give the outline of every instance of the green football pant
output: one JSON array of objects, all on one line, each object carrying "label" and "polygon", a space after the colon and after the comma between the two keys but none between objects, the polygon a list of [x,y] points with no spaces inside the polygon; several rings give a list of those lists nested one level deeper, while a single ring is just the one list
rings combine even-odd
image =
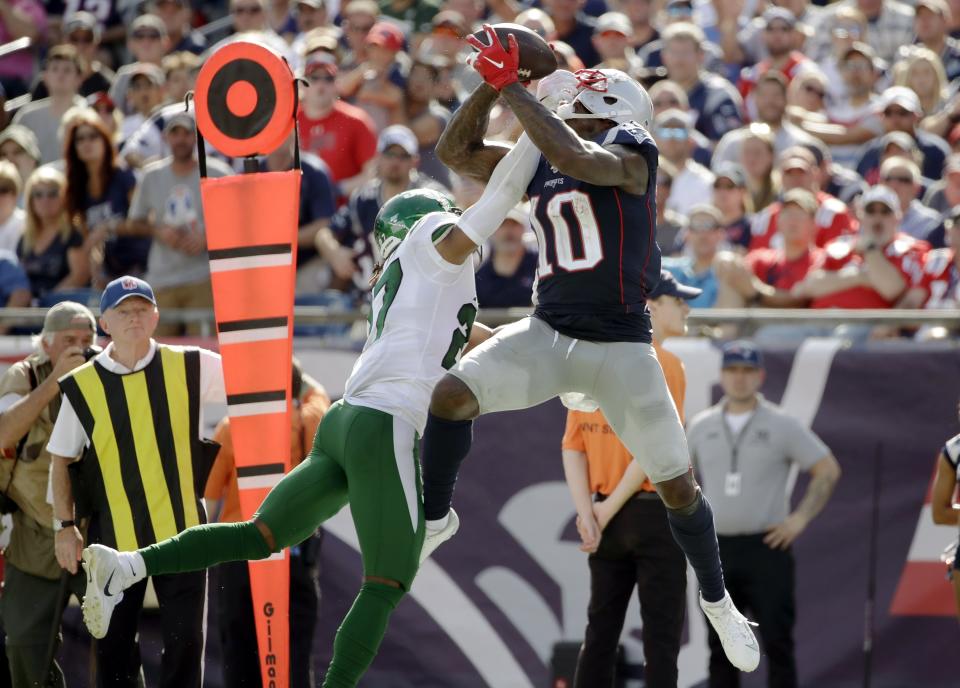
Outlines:
[{"label": "green football pant", "polygon": [[[302,542],[349,501],[361,551],[365,576],[397,581],[407,592],[417,571],[424,530],[419,462],[419,438],[413,426],[384,412],[340,401],[334,404],[321,421],[309,456],[271,490],[255,516],[271,531],[277,550]],[[270,553],[255,526],[248,522],[211,524],[192,527],[167,540],[141,550],[149,576],[196,570],[227,561],[265,558]]]}]

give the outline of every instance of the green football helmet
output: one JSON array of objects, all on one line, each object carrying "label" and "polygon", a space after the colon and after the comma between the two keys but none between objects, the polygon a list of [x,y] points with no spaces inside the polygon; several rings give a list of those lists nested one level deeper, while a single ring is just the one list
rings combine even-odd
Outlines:
[{"label": "green football helmet", "polygon": [[373,238],[379,252],[381,261],[386,261],[410,231],[425,215],[435,212],[445,212],[459,215],[461,211],[450,197],[437,191],[425,188],[405,191],[387,201],[380,210],[374,223]]}]

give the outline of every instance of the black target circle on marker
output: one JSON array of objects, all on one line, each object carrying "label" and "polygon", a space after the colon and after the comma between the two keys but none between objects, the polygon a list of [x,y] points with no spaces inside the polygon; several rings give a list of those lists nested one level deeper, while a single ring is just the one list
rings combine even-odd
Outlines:
[{"label": "black target circle on marker", "polygon": [[[212,79],[207,103],[212,121],[223,134],[238,139],[249,139],[262,132],[269,123],[276,108],[276,90],[267,71],[260,64],[248,59],[238,59],[225,65]],[[228,106],[228,92],[239,82],[246,82],[252,86],[256,94],[256,104],[253,110],[245,116],[239,116]]]},{"label": "black target circle on marker", "polygon": [[195,92],[198,127],[201,133],[217,150],[231,157],[239,157],[270,153],[283,143],[294,127],[293,108],[296,95],[292,73],[288,65],[279,55],[262,45],[239,41],[220,48],[205,64],[198,76]]}]

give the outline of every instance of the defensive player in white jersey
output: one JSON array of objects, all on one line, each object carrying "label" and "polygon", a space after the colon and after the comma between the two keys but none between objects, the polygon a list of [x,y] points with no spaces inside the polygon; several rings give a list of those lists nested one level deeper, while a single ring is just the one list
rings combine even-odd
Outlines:
[{"label": "defensive player in white jersey", "polygon": [[365,582],[337,633],[332,660],[323,684],[325,688],[354,687],[375,656],[393,609],[410,587],[417,571],[425,532],[418,458],[420,436],[426,423],[427,409],[434,385],[459,358],[464,349],[488,338],[491,330],[473,323],[477,310],[472,253],[491,236],[526,189],[512,180],[528,178],[540,155],[525,137],[497,168],[480,200],[462,215],[445,195],[425,189],[405,192],[385,203],[377,218],[373,237],[384,262],[375,270],[369,337],[348,381],[344,397],[325,414],[308,457],[273,488],[253,518],[247,522],[210,524],[188,529],[167,540],[135,552],[123,553],[95,544],[82,552],[88,579],[83,609],[85,622],[95,638],[106,635],[111,613],[126,588],[147,576],[197,570],[228,561],[260,559],[303,540],[349,501],[362,552]]}]

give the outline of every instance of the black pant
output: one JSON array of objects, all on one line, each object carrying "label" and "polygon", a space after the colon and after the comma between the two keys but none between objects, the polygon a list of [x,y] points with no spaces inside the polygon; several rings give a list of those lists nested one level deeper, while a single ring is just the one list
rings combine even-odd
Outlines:
[{"label": "black pant", "polygon": [[[244,561],[221,564],[217,568],[217,599],[224,685],[233,688],[260,688],[262,684],[250,585],[248,563]],[[318,539],[312,538],[291,551],[290,564],[290,688],[312,688],[315,684],[312,659],[312,649],[319,602],[319,585],[318,570],[313,557],[306,551],[308,547],[320,545]]]},{"label": "black pant", "polygon": [[605,528],[597,551],[590,555],[591,591],[585,640],[579,657],[574,684],[575,688],[609,687],[613,685],[617,649],[631,595],[636,586],[643,625],[642,638],[646,663],[645,671],[646,685],[650,688],[676,687],[678,678],[677,662],[686,607],[686,562],[669,529],[665,508],[658,496],[642,494],[629,500]]},{"label": "black pant", "polygon": [[[718,539],[726,587],[737,608],[759,624],[757,630],[763,650],[769,662],[768,687],[773,688],[795,688],[798,684],[794,652],[793,629],[796,617],[794,591],[794,562],[791,550],[773,550],[763,543],[763,534],[741,536],[719,536]],[[708,623],[710,653],[709,688],[736,688],[739,684],[739,671],[729,663],[723,650],[719,638]]]},{"label": "black pant", "polygon": [[[154,576],[152,580],[158,601],[163,641],[159,688],[201,688],[206,606],[206,571]],[[107,636],[96,642],[96,652],[99,688],[136,688],[141,665],[139,644],[137,640],[137,628],[147,584],[145,580],[124,591],[122,600],[114,610]]]}]

